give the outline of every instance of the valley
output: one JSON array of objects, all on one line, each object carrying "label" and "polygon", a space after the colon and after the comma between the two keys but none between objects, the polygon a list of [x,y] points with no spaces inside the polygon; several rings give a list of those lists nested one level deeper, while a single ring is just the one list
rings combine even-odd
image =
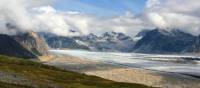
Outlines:
[{"label": "valley", "polygon": [[200,88],[200,4],[200,0],[0,0],[0,88],[155,88]]},{"label": "valley", "polygon": [[[50,52],[57,55],[62,57],[53,60],[47,61],[46,64],[74,71],[102,77],[108,79],[116,81],[125,82],[135,83],[139,83],[151,86],[161,87],[166,88],[174,86],[176,86],[176,88],[188,88],[186,87],[198,88],[200,85],[197,84],[200,82],[199,76],[200,76],[200,69],[199,57],[197,56],[191,55],[193,56],[187,55],[172,55],[150,54],[129,53],[99,52],[93,52],[81,50],[50,50]],[[72,59],[66,59],[65,57],[66,55],[76,57],[80,59],[70,58]],[[95,63],[90,63],[90,62],[94,62]]]}]

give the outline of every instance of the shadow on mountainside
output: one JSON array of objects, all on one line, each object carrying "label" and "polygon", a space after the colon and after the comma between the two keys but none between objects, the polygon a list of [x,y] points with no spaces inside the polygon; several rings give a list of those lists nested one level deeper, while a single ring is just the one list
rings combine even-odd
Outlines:
[{"label": "shadow on mountainside", "polygon": [[0,35],[0,54],[3,55],[12,56],[26,58],[36,58],[36,56],[27,50],[15,40],[11,37],[7,35]]}]

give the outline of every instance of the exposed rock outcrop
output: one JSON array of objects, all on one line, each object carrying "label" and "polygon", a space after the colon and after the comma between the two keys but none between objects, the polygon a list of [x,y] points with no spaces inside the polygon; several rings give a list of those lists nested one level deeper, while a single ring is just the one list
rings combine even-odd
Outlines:
[{"label": "exposed rock outcrop", "polygon": [[26,32],[28,33],[24,33],[13,36],[14,39],[19,43],[26,49],[29,51],[33,54],[37,56],[39,56],[44,55],[48,53],[48,46],[42,37],[40,37],[37,33],[33,32]]}]

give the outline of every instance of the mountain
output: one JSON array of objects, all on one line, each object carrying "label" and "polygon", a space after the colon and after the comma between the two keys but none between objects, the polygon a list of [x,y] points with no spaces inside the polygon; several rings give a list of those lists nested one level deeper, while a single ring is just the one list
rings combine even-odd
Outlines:
[{"label": "mountain", "polygon": [[0,54],[5,55],[18,57],[29,58],[37,58],[39,56],[43,55],[48,54],[48,46],[42,37],[38,36],[38,34],[33,32],[27,32],[25,33],[21,33],[14,35],[11,36],[11,35],[0,34]]},{"label": "mountain", "polygon": [[147,53],[165,54],[178,53],[196,53],[200,52],[200,36],[194,36],[188,33],[186,33],[177,29],[173,29],[169,31],[167,31],[164,29],[157,29],[159,28],[152,30],[144,30],[140,32],[134,37],[132,38],[122,33],[110,32],[106,32],[103,34],[99,36],[96,35],[91,33],[92,34],[82,36],[72,37],[68,37],[58,36],[51,34],[41,34],[45,39],[49,46],[52,48],[58,49],[63,48],[78,49],[82,49],[94,51],[113,52],[126,52]]},{"label": "mountain", "polygon": [[134,47],[134,52],[143,53],[177,53],[192,52],[194,48],[192,50],[192,47],[199,46],[199,40],[194,36],[184,32],[177,30],[167,31],[160,29],[157,29],[147,32],[143,38],[137,42],[137,43]]},{"label": "mountain", "polygon": [[12,36],[16,41],[22,45],[22,46],[33,54],[37,56],[39,56],[43,55],[48,54],[48,46],[43,38],[44,37],[39,36],[37,33],[33,32],[27,32],[25,33],[21,33],[14,36]]},{"label": "mountain", "polygon": [[126,35],[122,33],[111,32],[107,32],[101,35],[102,36],[97,36],[91,33],[91,34],[83,36],[75,37],[64,37],[53,35],[55,36],[49,35],[42,35],[45,37],[46,41],[50,47],[55,48],[64,48],[81,49],[85,49],[95,51],[110,51],[119,52],[117,51],[124,52],[128,52],[132,51],[133,46],[135,43],[131,37],[127,36]]},{"label": "mountain", "polygon": [[116,52],[120,51],[121,52],[131,52],[132,50],[132,48],[135,43],[131,37],[127,36],[126,35],[122,33],[111,32],[107,32],[105,33],[100,36],[96,36],[93,34],[91,34],[87,36],[79,37],[79,39],[77,40],[84,42],[84,44],[88,45],[89,46],[91,50],[96,51],[110,51],[114,52],[112,51]]},{"label": "mountain", "polygon": [[142,37],[146,35],[147,33],[151,31],[152,30],[145,29],[147,30],[143,30],[138,33],[137,34],[135,37]]},{"label": "mountain", "polygon": [[37,57],[25,48],[18,42],[12,37],[7,35],[1,34],[0,35],[0,54],[3,55],[13,56],[17,57],[30,58],[35,58]]},{"label": "mountain", "polygon": [[83,49],[88,49],[88,47],[80,44],[74,39],[70,37],[54,36],[56,37],[51,37],[46,40],[46,41],[49,45],[50,47],[55,48],[65,48],[78,49],[78,48]]},{"label": "mountain", "polygon": [[143,30],[137,34],[133,39],[133,40],[137,42],[138,41],[144,37],[149,31],[150,33],[150,30]]},{"label": "mountain", "polygon": [[186,52],[199,53],[200,51],[200,35],[196,37],[195,36],[194,42],[191,46],[187,47],[184,52]]}]

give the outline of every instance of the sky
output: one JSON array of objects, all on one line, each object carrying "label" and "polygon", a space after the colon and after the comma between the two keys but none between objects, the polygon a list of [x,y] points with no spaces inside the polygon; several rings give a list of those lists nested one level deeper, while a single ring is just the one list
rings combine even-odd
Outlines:
[{"label": "sky", "polygon": [[128,11],[135,14],[138,14],[142,12],[145,6],[146,0],[60,0],[56,2],[54,6],[55,6],[56,9],[64,11],[76,11],[89,14],[95,14],[101,16],[105,16],[122,15],[124,13],[126,13]]},{"label": "sky", "polygon": [[200,35],[200,0],[0,0],[0,34],[6,34],[13,35],[22,32],[32,31],[37,32],[43,32],[52,33],[61,36],[78,36],[87,35],[91,33],[98,35],[102,34],[106,32],[120,32],[133,37],[139,32],[145,29],[152,30],[158,28],[161,30],[171,31],[172,30],[180,30],[184,32],[189,33],[196,36]]}]

